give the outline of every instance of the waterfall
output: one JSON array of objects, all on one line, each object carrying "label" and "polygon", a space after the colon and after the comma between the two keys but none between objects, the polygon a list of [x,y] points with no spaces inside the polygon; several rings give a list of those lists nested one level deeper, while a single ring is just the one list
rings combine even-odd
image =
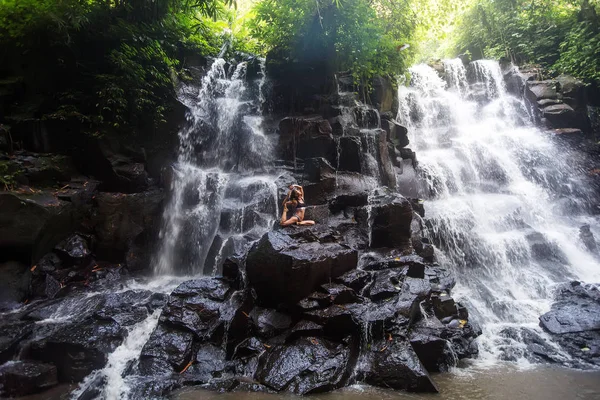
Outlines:
[{"label": "waterfall", "polygon": [[538,317],[550,309],[555,284],[573,279],[596,281],[600,278],[598,260],[583,247],[578,238],[579,226],[588,223],[594,228],[599,225],[589,211],[592,194],[576,153],[554,142],[548,134],[533,126],[522,101],[507,94],[498,62],[486,60],[472,62],[465,71],[460,60],[444,61],[446,81],[427,65],[412,66],[410,87],[399,87],[398,120],[409,128],[410,141],[419,156],[420,196],[426,198],[427,222],[434,239],[440,264],[452,270],[458,281],[454,296],[466,304],[474,320],[481,324],[483,332],[480,342],[480,360],[492,363],[503,360],[527,363],[524,336],[535,335],[550,340],[538,326]]},{"label": "waterfall", "polygon": [[[271,227],[276,217],[277,203],[277,193],[273,177],[267,175],[266,170],[272,159],[272,147],[271,138],[264,134],[262,113],[265,100],[263,92],[266,78],[264,60],[260,58],[258,65],[242,62],[236,65],[230,65],[222,58],[215,60],[199,84],[182,85],[179,96],[181,101],[188,107],[187,124],[179,133],[180,144],[177,161],[171,168],[171,196],[163,216],[163,227],[160,233],[161,246],[154,263],[154,269],[156,274],[211,274],[217,272],[222,261],[233,252],[240,251],[249,240],[256,238]],[[256,78],[249,78],[250,69],[254,71]]]}]

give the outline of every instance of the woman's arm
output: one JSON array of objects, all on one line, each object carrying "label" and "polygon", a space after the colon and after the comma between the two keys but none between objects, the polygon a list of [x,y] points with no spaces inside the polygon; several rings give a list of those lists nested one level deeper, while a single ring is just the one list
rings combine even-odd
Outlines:
[{"label": "woman's arm", "polygon": [[290,195],[291,191],[288,191],[288,192],[282,204],[285,206],[287,201],[289,200]]}]

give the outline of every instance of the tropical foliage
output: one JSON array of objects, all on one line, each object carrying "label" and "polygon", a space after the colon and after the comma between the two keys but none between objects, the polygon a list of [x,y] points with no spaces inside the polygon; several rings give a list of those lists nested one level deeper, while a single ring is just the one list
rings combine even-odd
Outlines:
[{"label": "tropical foliage", "polygon": [[348,70],[352,72],[357,82],[367,83],[373,75],[395,74],[403,71],[409,58],[410,52],[402,52],[404,45],[410,43],[415,21],[411,12],[409,0],[373,0],[261,0],[255,8],[256,16],[250,23],[252,36],[264,43],[267,51],[272,57],[282,58],[291,62],[324,62],[328,71]]},{"label": "tropical foliage", "polygon": [[234,5],[234,0],[1,0],[0,5],[0,56],[4,61],[0,68],[2,74],[20,82],[21,101],[11,105],[10,114],[24,118],[36,117],[78,121],[86,132],[96,134],[111,130],[127,131],[137,127],[150,127],[162,121],[169,106],[173,100],[173,77],[182,54],[191,49],[205,55],[218,53],[221,43],[217,29],[222,29],[214,20],[227,12],[226,6]]},{"label": "tropical foliage", "polygon": [[598,13],[600,6],[599,0],[474,0],[465,11],[457,27],[455,45],[459,51],[467,51],[476,57],[500,58],[505,57],[517,63],[537,63],[555,73],[565,72],[590,80],[600,80],[600,35]]}]

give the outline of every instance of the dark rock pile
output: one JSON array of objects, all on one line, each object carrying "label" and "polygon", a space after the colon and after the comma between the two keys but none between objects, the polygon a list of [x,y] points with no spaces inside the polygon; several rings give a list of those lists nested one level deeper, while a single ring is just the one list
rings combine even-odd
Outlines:
[{"label": "dark rock pile", "polygon": [[446,270],[415,255],[402,255],[400,251],[389,249],[363,254],[358,261],[362,268],[357,269],[357,250],[347,243],[339,231],[325,226],[280,230],[268,233],[251,248],[245,261],[246,281],[239,282],[244,273],[244,261],[227,260],[224,277],[206,278],[185,282],[174,291],[162,313],[159,324],[144,347],[138,364],[131,372],[142,382],[152,382],[148,377],[160,375],[165,387],[150,385],[145,393],[165,393],[177,386],[199,385],[218,390],[240,390],[240,385],[246,389],[264,391],[287,391],[299,394],[323,392],[361,381],[380,386],[413,391],[438,391],[428,372],[445,371],[460,359],[477,355],[477,347],[473,339],[481,332],[469,321],[466,309],[449,296],[455,281]]},{"label": "dark rock pile", "polygon": [[539,125],[548,129],[549,133],[559,140],[564,140],[571,144],[580,144],[585,138],[585,133],[589,133],[592,128],[588,114],[587,106],[586,85],[581,81],[571,76],[561,75],[554,79],[540,80],[540,71],[526,69],[522,72],[513,66],[505,70],[505,80],[509,91],[519,97],[523,97],[531,107],[535,121]]},{"label": "dark rock pile", "polygon": [[552,336],[572,358],[572,363],[578,367],[600,366],[600,290],[598,284],[586,284],[574,281],[560,286],[557,290],[555,301],[550,311],[540,317],[540,326]]}]

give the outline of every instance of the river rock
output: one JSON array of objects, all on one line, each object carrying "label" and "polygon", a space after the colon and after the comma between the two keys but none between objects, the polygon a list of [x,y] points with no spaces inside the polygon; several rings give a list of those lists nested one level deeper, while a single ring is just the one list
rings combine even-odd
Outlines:
[{"label": "river rock", "polygon": [[250,314],[250,317],[255,328],[258,334],[263,337],[271,337],[283,332],[291,326],[292,320],[290,316],[272,309],[259,307],[255,307]]},{"label": "river rock", "polygon": [[428,372],[440,372],[447,371],[449,367],[453,366],[454,360],[451,347],[447,341],[439,336],[439,329],[425,328],[418,328],[411,331],[409,340],[412,347],[423,365]]},{"label": "river rock", "polygon": [[359,363],[359,368],[358,373],[362,380],[372,385],[415,392],[438,392],[436,385],[431,379],[427,371],[419,359],[410,345],[392,337],[392,340],[380,341],[373,343],[370,349],[363,357]]},{"label": "river rock", "polygon": [[59,329],[48,337],[32,342],[31,354],[33,358],[45,362],[52,363],[57,366],[59,381],[64,382],[79,382],[96,369],[102,368],[106,364],[108,357],[122,342],[126,335],[126,331],[114,321],[104,321],[88,318],[82,322],[74,325],[69,324]]},{"label": "river rock", "polygon": [[320,337],[302,337],[287,345],[274,346],[265,353],[261,359],[259,368],[256,374],[256,378],[262,384],[278,391],[286,391],[301,395],[329,391],[343,386],[351,374],[350,351],[346,345],[329,341]]},{"label": "river rock", "polygon": [[140,372],[144,375],[164,375],[174,372],[181,372],[191,360],[194,341],[194,334],[189,331],[185,331],[178,328],[159,325],[153,332],[141,351],[139,362],[139,366]]},{"label": "river rock", "polygon": [[[293,304],[308,295],[320,285],[329,281],[356,267],[357,259],[357,251],[337,242],[336,233],[326,228],[322,227],[316,229],[306,228],[297,235],[287,230],[272,231],[265,234],[252,248],[249,252],[246,263],[248,281],[256,291],[259,301],[265,304],[275,305],[280,303]],[[325,228],[318,236],[313,233]]]},{"label": "river rock", "polygon": [[221,328],[223,323],[220,319],[220,312],[222,305],[230,291],[230,287],[222,280],[218,278],[204,278],[185,282],[172,292],[169,301],[163,310],[160,319],[161,324],[184,329],[189,331],[196,335],[196,337],[202,340],[207,340]]},{"label": "river rock", "polygon": [[562,286],[557,293],[557,300],[553,305],[551,311],[540,317],[540,325],[549,332],[554,334],[558,334],[589,331],[596,330],[600,330],[600,292],[597,286],[593,285],[583,285],[578,282],[574,282],[569,285]]},{"label": "river rock", "polygon": [[560,343],[574,359],[580,361],[580,368],[590,364],[600,365],[600,292],[598,284],[584,284],[580,282],[572,282],[562,285],[557,289],[555,301],[550,311],[540,317],[540,325]]},{"label": "river rock", "polygon": [[41,363],[32,361],[14,361],[0,366],[0,390],[3,390],[5,394],[16,397],[23,396],[43,391],[57,384],[57,369],[54,365]]}]

